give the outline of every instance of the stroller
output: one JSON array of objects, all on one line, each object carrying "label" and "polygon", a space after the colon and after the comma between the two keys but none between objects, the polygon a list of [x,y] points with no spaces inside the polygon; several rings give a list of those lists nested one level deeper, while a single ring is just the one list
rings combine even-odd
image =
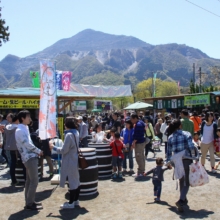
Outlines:
[{"label": "stroller", "polygon": [[155,137],[153,141],[152,139],[152,148],[153,150],[157,150],[160,151],[161,140],[156,136]]}]

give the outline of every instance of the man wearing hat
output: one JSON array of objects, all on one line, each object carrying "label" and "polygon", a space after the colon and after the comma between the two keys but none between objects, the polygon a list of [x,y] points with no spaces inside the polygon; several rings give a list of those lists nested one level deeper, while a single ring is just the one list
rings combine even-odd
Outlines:
[{"label": "man wearing hat", "polygon": [[78,116],[77,118],[79,126],[79,136],[81,147],[88,147],[88,142],[87,138],[88,134],[88,126],[86,125],[87,124],[83,122],[83,118],[82,116]]}]

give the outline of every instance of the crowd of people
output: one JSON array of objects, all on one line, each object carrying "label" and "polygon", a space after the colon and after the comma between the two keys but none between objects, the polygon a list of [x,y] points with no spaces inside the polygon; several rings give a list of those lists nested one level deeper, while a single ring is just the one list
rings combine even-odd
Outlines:
[{"label": "crowd of people", "polygon": [[[2,149],[2,163],[7,163],[10,169],[11,182],[12,186],[18,184],[15,175],[15,170],[17,159],[22,158],[25,181],[25,209],[36,210],[42,208],[42,204],[35,201],[35,194],[38,183],[38,158],[40,158],[41,170],[41,177],[43,177],[43,162],[45,158],[49,166],[50,178],[54,173],[52,161],[53,155],[62,154],[62,163],[60,185],[62,188],[68,178],[69,185],[70,200],[60,206],[64,209],[73,208],[79,204],[79,199],[80,186],[78,166],[78,148],[83,147],[88,147],[89,141],[96,143],[109,143],[112,149],[112,161],[113,173],[112,178],[123,178],[123,174],[128,172],[136,178],[140,178],[153,173],[153,180],[155,201],[160,202],[161,191],[164,171],[172,168],[169,160],[179,161],[183,151],[187,149],[191,152],[196,147],[201,150],[201,163],[204,167],[207,153],[209,150],[210,158],[211,173],[216,173],[215,159],[216,147],[220,142],[220,120],[217,114],[204,109],[200,116],[197,112],[189,113],[188,109],[183,109],[180,114],[179,118],[174,118],[172,114],[168,114],[163,117],[161,113],[157,113],[155,117],[147,110],[145,113],[127,112],[126,115],[116,112],[90,116],[86,115],[71,116],[67,116],[64,123],[65,129],[65,135],[64,142],[58,145],[55,139],[40,140],[38,136],[38,130],[32,130],[30,114],[27,110],[20,111],[17,115],[9,113],[4,121],[0,114],[0,123],[1,127],[0,138],[0,146]],[[180,211],[188,202],[187,195],[189,188],[189,166],[192,162],[192,159],[182,159],[185,175],[180,180],[180,197],[176,204]],[[165,153],[164,158],[156,158],[156,167],[146,173],[145,166],[149,151],[153,153],[153,157],[156,157],[156,153],[152,146],[153,141],[157,138],[165,145]],[[134,171],[134,166],[133,155],[137,163],[137,172]],[[178,167],[179,163],[174,166]],[[166,163],[166,167],[162,166]]]}]

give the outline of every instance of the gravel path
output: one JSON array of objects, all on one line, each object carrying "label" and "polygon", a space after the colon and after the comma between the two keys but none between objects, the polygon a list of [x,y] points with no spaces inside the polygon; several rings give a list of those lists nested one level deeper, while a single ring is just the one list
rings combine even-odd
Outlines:
[{"label": "gravel path", "polygon": [[[122,181],[103,180],[99,181],[98,190],[98,195],[92,198],[80,198],[80,206],[72,210],[60,210],[59,206],[68,198],[67,188],[63,189],[58,186],[50,185],[50,181],[44,181],[39,183],[36,196],[36,201],[42,201],[44,209],[38,212],[24,210],[24,196],[23,187],[11,187],[9,178],[8,169],[2,169],[6,166],[0,165],[0,211],[1,209],[0,219],[4,220],[8,219],[12,220],[31,219],[43,220],[46,219],[66,219],[64,220],[75,219],[93,220],[104,219],[109,220],[113,219],[117,220],[128,219],[126,220],[157,219],[166,219],[170,220],[181,219],[220,219],[219,200],[220,196],[219,185],[220,171],[213,175],[209,173],[210,177],[210,183],[204,186],[194,188],[190,188],[188,196],[189,204],[184,213],[178,213],[175,203],[178,199],[179,193],[176,189],[176,181],[172,180],[173,171],[169,170],[165,172],[165,181],[163,184],[162,194],[161,198],[162,202],[158,204],[154,202],[153,191],[153,187],[150,176],[140,181],[135,181],[133,177],[126,175]],[[155,159],[150,157],[154,155],[149,153],[149,159],[146,163],[146,171],[155,166]],[[163,151],[156,154],[161,157],[164,155]],[[208,160],[205,167],[209,168]],[[47,165],[44,170],[48,170]]]}]

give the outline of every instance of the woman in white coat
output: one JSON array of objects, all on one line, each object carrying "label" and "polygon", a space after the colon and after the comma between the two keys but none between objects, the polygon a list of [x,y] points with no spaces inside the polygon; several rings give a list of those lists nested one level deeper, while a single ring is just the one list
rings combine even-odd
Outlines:
[{"label": "woman in white coat", "polygon": [[52,140],[50,143],[50,148],[57,152],[58,153],[62,154],[62,165],[61,169],[60,186],[64,188],[66,180],[68,177],[69,186],[70,198],[69,202],[66,202],[60,206],[63,209],[71,209],[78,205],[79,205],[79,199],[78,201],[80,190],[80,180],[78,166],[78,157],[79,137],[79,133],[77,130],[77,126],[74,121],[74,117],[67,117],[65,120],[65,136],[64,143],[62,147],[58,147],[54,146]]}]

